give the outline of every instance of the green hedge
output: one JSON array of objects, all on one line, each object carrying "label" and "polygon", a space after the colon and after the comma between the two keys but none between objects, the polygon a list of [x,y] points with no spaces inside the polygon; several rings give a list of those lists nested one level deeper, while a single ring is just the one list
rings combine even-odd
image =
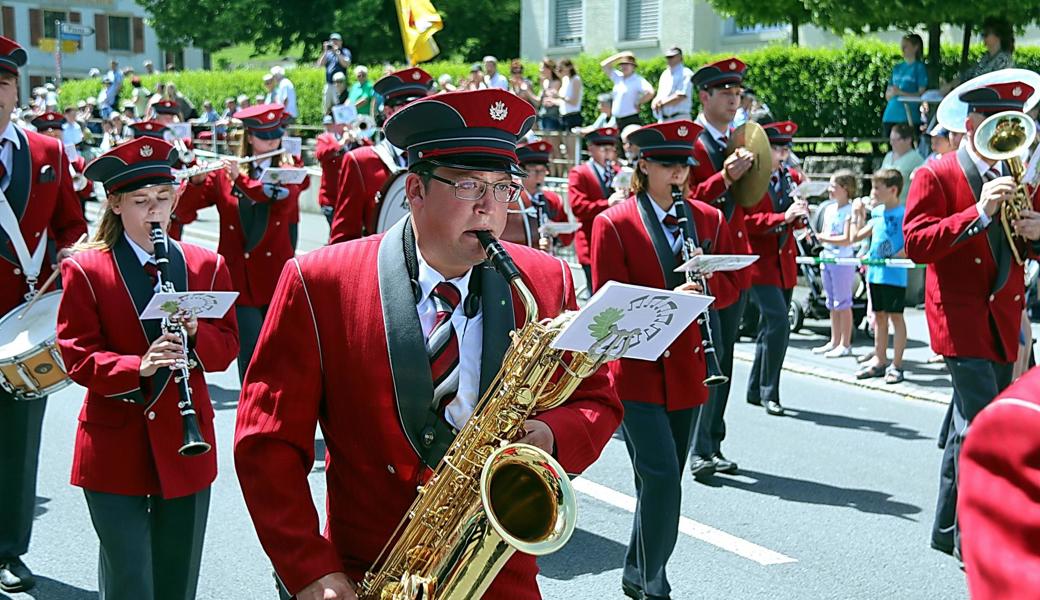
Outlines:
[{"label": "green hedge", "polygon": [[[793,120],[800,125],[799,136],[872,137],[880,134],[880,117],[885,106],[884,93],[892,68],[901,58],[898,45],[849,37],[841,48],[805,48],[775,45],[739,55],[748,65],[747,82],[770,107],[775,118]],[[254,96],[265,91],[260,81],[265,71],[255,70],[218,71],[214,70],[146,76],[142,82],[151,89],[159,80],[175,82],[179,90],[198,106],[208,98],[219,108],[224,98],[242,93]],[[289,70],[289,76],[296,87],[302,124],[320,124],[324,70],[310,67]],[[602,56],[581,55],[573,59],[585,83],[583,111],[587,123],[596,116],[596,96],[611,89],[610,82],[598,66]],[[66,81],[61,93],[63,103],[74,103],[100,91],[101,84],[99,80]],[[468,74],[469,65],[443,61],[423,64],[423,68],[436,77],[448,72],[455,80]],[[943,48],[942,78],[956,78],[960,47],[950,45]],[[1016,49],[1015,58],[1019,67],[1040,70],[1040,48],[1027,47]],[[664,57],[640,62],[640,73],[654,84],[665,66]],[[718,54],[694,53],[686,56],[686,63],[696,71],[697,66],[726,57]],[[525,73],[533,79],[537,79],[538,63],[525,62]],[[984,50],[978,45],[972,49],[971,60],[976,60]],[[383,67],[374,65],[369,71],[378,77]]]}]

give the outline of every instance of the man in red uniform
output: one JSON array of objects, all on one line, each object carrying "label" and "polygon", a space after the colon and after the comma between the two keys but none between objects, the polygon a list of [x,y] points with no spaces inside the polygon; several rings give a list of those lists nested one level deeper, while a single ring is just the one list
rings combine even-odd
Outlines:
[{"label": "man in red uniform", "polygon": [[[439,94],[410,104],[385,122],[387,139],[410,154],[406,188],[411,214],[384,234],[326,247],[287,263],[246,378],[239,407],[235,454],[243,493],[261,541],[287,589],[299,599],[354,598],[353,587],[377,557],[416,496],[416,488],[438,462],[499,369],[513,329],[525,315],[505,280],[487,265],[475,231],[503,232],[508,204],[519,193],[516,142],[534,124],[535,114],[529,103],[501,89]],[[595,460],[620,421],[621,407],[603,369],[584,381],[566,404],[528,419],[524,441],[552,452],[569,474],[580,472]],[[567,264],[540,251],[503,242],[536,297],[541,318],[557,314],[562,307],[576,307]],[[487,592],[486,598],[538,599],[535,558],[520,553],[511,558]],[[319,423],[325,436],[328,517],[324,536],[318,533],[318,520],[307,481],[314,459],[314,431]]]},{"label": "man in red uniform", "polygon": [[[550,142],[543,140],[535,140],[518,144],[516,152],[522,168],[528,173],[522,181],[524,187],[519,202],[524,208],[515,215],[511,213],[503,239],[536,247],[551,253],[554,248],[568,246],[573,239],[573,234],[562,234],[556,237],[541,231],[549,222],[566,223],[569,219],[562,200],[555,192],[543,188],[553,147]],[[513,228],[514,218],[517,225],[516,240],[506,234]]]},{"label": "man in red uniform", "polygon": [[[0,314],[5,315],[32,296],[37,285],[50,275],[51,265],[67,255],[67,248],[86,232],[86,225],[73,187],[68,160],[60,141],[17,128],[9,118],[18,104],[19,70],[27,61],[27,52],[13,40],[0,36],[0,193],[0,303]],[[22,402],[0,389],[0,479],[3,483],[0,495],[0,590],[11,592],[26,591],[34,586],[33,575],[20,559],[28,551],[36,499],[36,475],[46,398]],[[49,240],[62,250],[57,257],[46,254]]]},{"label": "man in red uniform", "polygon": [[975,600],[1003,600],[1011,598],[1040,598],[1040,505],[1037,501],[1037,492],[1040,488],[1040,466],[1037,462],[1040,448],[1040,370],[1033,369],[1014,382],[976,416],[966,437],[959,462],[958,520],[962,529],[962,550],[970,596]]},{"label": "man in red uniform", "polygon": [[590,293],[594,289],[591,265],[591,246],[593,222],[596,216],[614,204],[625,199],[619,194],[614,196],[613,179],[619,169],[615,163],[619,130],[614,127],[604,127],[588,134],[585,138],[590,160],[571,169],[568,178],[568,198],[573,214],[583,227],[576,232],[575,241],[577,257],[584,271]]},{"label": "man in red uniform", "polygon": [[[86,165],[86,161],[78,152],[74,160],[70,158],[70,163],[74,172],[73,177],[74,190],[79,200],[84,216],[86,202],[93,197],[93,186],[83,175]],[[31,123],[39,134],[63,141],[63,127],[66,121],[62,114],[54,112],[46,112],[33,119]]]},{"label": "man in red uniform", "polygon": [[791,334],[787,316],[793,290],[797,282],[796,245],[794,229],[803,227],[808,214],[807,203],[792,196],[798,177],[785,163],[789,155],[793,135],[797,130],[797,124],[788,121],[763,125],[771,146],[773,172],[767,192],[758,204],[745,210],[745,220],[752,252],[760,257],[749,269],[751,276],[751,298],[759,309],[760,319],[754,360],[748,382],[747,402],[765,406],[767,413],[774,416],[784,415],[779,395],[780,374]]},{"label": "man in red uniform", "polygon": [[[334,244],[374,234],[378,217],[377,195],[383,190],[392,175],[402,172],[407,168],[407,154],[385,139],[378,144],[358,148],[344,155],[339,180],[339,188],[335,200],[329,243]],[[395,72],[378,80],[373,88],[384,98],[383,114],[388,118],[414,100],[428,95],[433,83],[432,77],[420,68],[412,67]]]},{"label": "man in red uniform", "polygon": [[[959,99],[968,104],[966,143],[956,152],[948,154],[917,169],[909,189],[904,226],[906,255],[916,263],[926,263],[926,312],[932,349],[945,358],[955,389],[939,441],[944,447],[936,512],[931,538],[932,548],[954,555],[959,547],[957,513],[958,456],[966,434],[976,415],[1010,383],[1013,364],[1017,357],[1020,326],[1025,297],[1023,268],[1014,259],[1000,220],[1000,204],[1010,198],[1017,188],[1005,165],[982,156],[976,146],[975,131],[987,116],[1008,110],[1020,110],[1036,90],[1025,84],[1015,82],[978,87],[964,93]],[[1030,241],[1040,239],[1040,217],[1028,210],[1012,227]],[[1032,205],[1039,206],[1035,193]]]},{"label": "man in red uniform", "polygon": [[318,193],[318,204],[330,227],[333,221],[335,202],[335,196],[338,192],[340,172],[344,154],[350,150],[349,140],[344,138],[344,124],[334,122],[332,115],[327,115],[323,121],[325,131],[317,136],[314,155],[321,168],[322,172]]}]

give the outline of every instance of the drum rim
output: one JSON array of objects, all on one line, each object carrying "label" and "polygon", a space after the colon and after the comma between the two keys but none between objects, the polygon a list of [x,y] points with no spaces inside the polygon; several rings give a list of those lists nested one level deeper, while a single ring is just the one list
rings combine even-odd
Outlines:
[{"label": "drum rim", "polygon": [[[26,358],[34,356],[46,348],[51,347],[56,347],[56,324],[55,326],[55,332],[49,336],[45,341],[35,345],[30,349],[8,357],[0,356],[0,365],[14,364]],[[17,319],[20,310],[24,308],[29,302],[29,301],[20,304],[5,315],[0,320],[0,328],[12,319]],[[63,290],[53,290],[42,295],[41,300],[50,296],[63,294]]]}]

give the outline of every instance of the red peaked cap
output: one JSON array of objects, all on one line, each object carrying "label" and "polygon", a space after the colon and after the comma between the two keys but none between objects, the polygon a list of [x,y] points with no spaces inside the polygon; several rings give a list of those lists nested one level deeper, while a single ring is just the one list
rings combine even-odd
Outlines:
[{"label": "red peaked cap", "polygon": [[798,128],[797,124],[791,121],[785,121],[781,122],[777,122],[761,125],[765,131],[771,145],[788,145],[792,143],[793,135],[797,132]]},{"label": "red peaked cap", "polygon": [[1006,83],[997,83],[967,91],[959,96],[959,100],[969,105],[968,112],[976,112],[986,114],[991,114],[1011,110],[1022,111],[1026,102],[1035,93],[1035,89],[1030,85],[1020,82],[1008,82]]},{"label": "red peaked cap", "polygon": [[89,180],[101,182],[108,193],[124,193],[155,185],[172,184],[174,180],[171,165],[179,158],[175,148],[164,140],[146,137],[139,137],[121,144],[89,163],[83,173]]},{"label": "red peaked cap", "polygon": [[585,136],[586,143],[592,145],[613,145],[617,143],[619,131],[616,127],[604,127],[591,132]]},{"label": "red peaked cap", "polygon": [[153,110],[158,114],[162,114],[179,115],[178,106],[176,102],[169,100],[162,100],[153,104]]},{"label": "red peaked cap", "polygon": [[284,107],[279,102],[269,104],[262,104],[242,109],[233,114],[233,118],[241,120],[248,132],[258,138],[268,140],[281,138],[284,134],[283,124],[284,120]]},{"label": "red peaked cap", "polygon": [[529,103],[513,94],[499,89],[482,89],[438,94],[414,101],[392,115],[385,123],[384,134],[393,145],[407,150],[409,165],[413,167],[422,162],[466,170],[501,171],[521,176],[527,175],[520,167],[516,151],[517,143],[533,126],[536,112]]},{"label": "red peaked cap", "polygon": [[639,157],[657,162],[678,163],[696,167],[697,163],[693,156],[694,147],[703,127],[689,120],[679,120],[663,123],[654,124],[642,127],[629,134],[628,139],[629,143],[639,147]]},{"label": "red peaked cap", "polygon": [[0,36],[0,70],[16,76],[19,76],[19,68],[25,65],[27,61],[27,54],[24,48],[16,42],[6,37]]},{"label": "red peaked cap", "polygon": [[141,121],[130,125],[134,138],[147,137],[164,140],[166,139],[165,135],[168,130],[167,126],[161,123],[154,121]]},{"label": "red peaked cap", "polygon": [[52,112],[46,112],[32,119],[31,123],[36,130],[41,132],[50,129],[60,129],[66,122],[63,114]]},{"label": "red peaked cap", "polygon": [[515,150],[521,164],[548,164],[554,147],[552,143],[539,139],[533,141],[520,143]]},{"label": "red peaked cap", "polygon": [[693,85],[699,89],[705,89],[719,87],[725,88],[740,85],[743,81],[746,70],[746,64],[736,57],[732,57],[703,66],[695,72],[692,78]]},{"label": "red peaked cap", "polygon": [[411,67],[394,72],[379,79],[373,86],[375,92],[383,96],[385,104],[392,106],[399,106],[415,99],[427,96],[432,88],[433,80],[432,76],[422,69],[417,67]]}]

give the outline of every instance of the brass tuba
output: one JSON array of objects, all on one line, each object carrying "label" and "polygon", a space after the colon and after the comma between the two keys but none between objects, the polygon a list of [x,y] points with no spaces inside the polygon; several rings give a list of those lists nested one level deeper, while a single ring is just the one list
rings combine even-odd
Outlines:
[{"label": "brass tuba", "polygon": [[1019,220],[1021,211],[1032,209],[1031,193],[1024,181],[1025,169],[1021,157],[1030,146],[1036,136],[1036,124],[1027,114],[1017,111],[1006,111],[991,116],[981,123],[974,133],[974,145],[978,153],[987,160],[1004,161],[1017,184],[1016,190],[1011,198],[1001,203],[1001,224],[1017,264],[1023,264],[1026,258],[1025,247],[1025,240],[1016,234],[1013,229],[1014,222]]},{"label": "brass tuba", "polygon": [[532,415],[561,405],[584,379],[596,372],[604,363],[624,353],[628,343],[624,333],[599,341],[589,353],[567,352],[550,347],[552,343],[577,312],[566,312],[555,318],[537,321],[537,304],[509,256],[489,233],[477,233],[495,268],[511,283],[524,303],[527,323],[512,334],[512,343],[493,382],[425,485],[370,571],[361,582],[356,594],[363,600],[479,600],[508,559],[517,551],[537,556],[552,553],[566,544],[575,527],[576,501],[569,477],[556,460],[539,448],[514,442],[524,436],[524,422]]}]

